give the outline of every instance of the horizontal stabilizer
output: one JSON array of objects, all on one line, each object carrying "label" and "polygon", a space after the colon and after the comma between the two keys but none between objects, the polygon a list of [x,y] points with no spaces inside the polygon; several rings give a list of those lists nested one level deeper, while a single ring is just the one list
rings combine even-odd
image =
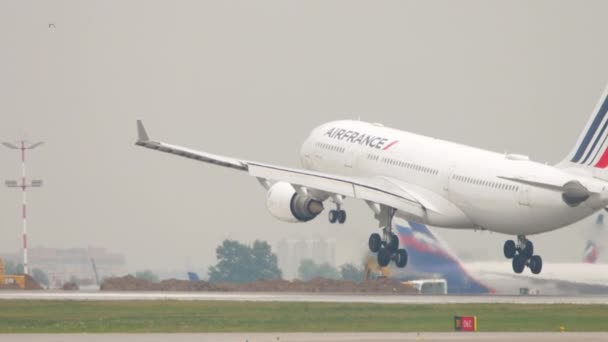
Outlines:
[{"label": "horizontal stabilizer", "polygon": [[596,193],[589,190],[577,180],[573,180],[561,185],[559,185],[518,178],[505,177],[499,176],[499,178],[543,189],[562,193],[562,198],[567,205],[574,207],[584,202]]},{"label": "horizontal stabilizer", "polygon": [[567,189],[565,189],[564,185],[560,185],[540,182],[521,178],[512,177],[498,176],[498,178],[518,183],[523,184],[529,185],[535,187],[541,188],[546,190],[550,190],[558,192],[563,192]]}]

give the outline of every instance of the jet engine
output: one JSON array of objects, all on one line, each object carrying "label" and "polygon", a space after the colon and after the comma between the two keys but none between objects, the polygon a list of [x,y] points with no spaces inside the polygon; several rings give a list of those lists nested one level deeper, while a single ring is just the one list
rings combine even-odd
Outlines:
[{"label": "jet engine", "polygon": [[268,189],[266,201],[267,207],[271,214],[278,219],[287,222],[306,222],[315,218],[318,214],[322,212],[324,208],[322,202],[306,195],[299,194],[290,183],[283,182],[277,182]]},{"label": "jet engine", "polygon": [[591,196],[587,188],[583,186],[580,182],[575,180],[576,181],[570,181],[563,185],[564,190],[562,194],[562,198],[565,203],[571,207],[575,207],[586,201]]}]

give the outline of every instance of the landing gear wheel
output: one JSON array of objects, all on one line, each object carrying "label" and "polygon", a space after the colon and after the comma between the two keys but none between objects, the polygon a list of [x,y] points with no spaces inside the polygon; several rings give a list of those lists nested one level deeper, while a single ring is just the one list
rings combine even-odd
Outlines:
[{"label": "landing gear wheel", "polygon": [[532,242],[526,239],[523,250],[520,251],[520,253],[525,259],[529,259],[533,256],[534,252],[534,247]]},{"label": "landing gear wheel", "polygon": [[337,222],[335,221],[338,221],[339,215],[337,211],[335,210],[330,210],[328,214],[328,216],[329,222],[333,224]]},{"label": "landing gear wheel", "polygon": [[508,259],[512,259],[515,255],[517,251],[515,242],[512,240],[507,240],[504,244],[503,250],[504,254],[504,256]]},{"label": "landing gear wheel", "polygon": [[399,246],[399,239],[397,235],[390,233],[386,248],[391,252],[394,252],[398,250]]},{"label": "landing gear wheel", "polygon": [[522,273],[525,267],[525,264],[527,259],[522,256],[523,255],[518,254],[516,255],[515,255],[512,261],[512,265],[513,269],[514,272],[519,274]]},{"label": "landing gear wheel", "polygon": [[368,244],[371,252],[374,253],[378,252],[380,250],[382,243],[382,241],[380,235],[376,233],[374,233],[370,235]]},{"label": "landing gear wheel", "polygon": [[390,262],[391,257],[391,253],[388,249],[384,248],[381,248],[378,252],[377,258],[378,264],[380,267],[384,267],[388,265]]},{"label": "landing gear wheel", "polygon": [[529,266],[532,273],[534,274],[538,274],[541,272],[542,268],[542,259],[540,256],[536,255],[532,256],[529,262]]},{"label": "landing gear wheel", "polygon": [[398,249],[395,255],[395,263],[398,268],[403,268],[407,265],[408,257],[407,251],[404,249]]},{"label": "landing gear wheel", "polygon": [[343,210],[338,210],[338,217],[337,219],[339,224],[341,224],[345,223],[346,219],[346,212]]}]

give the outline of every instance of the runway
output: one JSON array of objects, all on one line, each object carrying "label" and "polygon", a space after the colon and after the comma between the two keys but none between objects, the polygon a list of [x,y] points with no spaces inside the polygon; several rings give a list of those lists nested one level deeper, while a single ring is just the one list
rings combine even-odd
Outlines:
[{"label": "runway", "polygon": [[167,341],[178,342],[309,342],[344,342],[348,341],[363,342],[425,341],[523,341],[547,342],[552,341],[608,341],[608,333],[419,333],[293,333],[289,334],[277,333],[223,333],[219,334],[215,333],[207,334],[201,334],[34,334],[0,335],[0,340],[14,342],[74,342],[78,341],[97,342],[123,341],[136,342],[163,342]]},{"label": "runway", "polygon": [[169,300],[186,301],[236,301],[259,302],[308,302],[331,303],[361,303],[384,304],[471,304],[492,303],[515,304],[601,304],[608,305],[608,296],[496,296],[492,295],[472,296],[455,296],[397,295],[357,294],[277,293],[260,293],[220,292],[84,292],[48,291],[0,291],[0,300],[72,300],[95,301]]}]

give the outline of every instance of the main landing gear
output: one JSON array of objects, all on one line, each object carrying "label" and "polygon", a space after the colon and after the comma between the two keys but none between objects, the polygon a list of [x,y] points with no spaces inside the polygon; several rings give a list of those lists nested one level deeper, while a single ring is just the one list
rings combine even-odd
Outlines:
[{"label": "main landing gear", "polygon": [[342,224],[344,224],[346,220],[346,213],[345,211],[341,209],[343,202],[343,198],[337,195],[332,197],[332,201],[336,204],[336,208],[334,211],[333,209],[329,211],[328,216],[329,222],[333,224],[337,223]]},{"label": "main landing gear", "polygon": [[522,273],[525,267],[528,266],[533,274],[539,274],[542,269],[542,258],[538,255],[534,255],[534,247],[532,242],[528,240],[522,235],[517,236],[517,243],[512,240],[507,240],[504,245],[503,250],[505,258],[512,259],[512,266],[515,273]]},{"label": "main landing gear", "polygon": [[337,223],[342,224],[346,221],[346,212],[338,207],[338,209],[329,211],[328,216],[329,222],[333,224]]},{"label": "main landing gear", "polygon": [[[399,249],[399,239],[397,235],[392,232],[392,218],[394,214],[394,209],[382,207],[382,214],[388,215],[388,220],[387,224],[382,231],[382,237],[379,233],[374,233],[370,235],[368,243],[369,248],[372,253],[377,253],[377,261],[379,266],[384,267],[388,265],[391,260],[394,261],[397,267],[402,268],[407,265],[408,257],[407,251],[404,249]],[[384,223],[385,220],[380,219],[381,224]],[[387,210],[391,212],[386,213]]]}]

